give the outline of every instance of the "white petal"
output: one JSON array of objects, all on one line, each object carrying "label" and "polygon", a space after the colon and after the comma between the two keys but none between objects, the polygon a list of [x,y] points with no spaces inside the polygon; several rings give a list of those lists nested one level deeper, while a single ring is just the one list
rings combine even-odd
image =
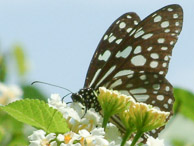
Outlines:
[{"label": "white petal", "polygon": [[87,130],[83,129],[84,130],[79,130],[79,132],[78,132],[82,137],[86,137],[90,136],[90,134]]},{"label": "white petal", "polygon": [[104,128],[96,128],[92,130],[91,133],[93,136],[104,136],[105,134]]},{"label": "white petal", "polygon": [[45,136],[46,132],[42,130],[36,130],[38,131],[33,131],[33,134],[29,136],[28,137],[29,140],[32,141],[38,140],[45,139]]},{"label": "white petal", "polygon": [[47,135],[46,138],[49,142],[50,141],[56,138],[56,134],[55,133],[51,133]]},{"label": "white petal", "polygon": [[157,138],[156,139],[150,136],[149,137],[147,140],[147,145],[150,146],[164,146],[164,140],[161,140]]}]

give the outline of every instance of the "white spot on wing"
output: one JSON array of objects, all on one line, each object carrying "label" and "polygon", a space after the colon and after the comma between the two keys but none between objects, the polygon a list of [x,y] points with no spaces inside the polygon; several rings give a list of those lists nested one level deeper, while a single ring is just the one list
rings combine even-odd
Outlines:
[{"label": "white spot on wing", "polygon": [[161,47],[161,50],[167,50],[169,48],[167,47]]},{"label": "white spot on wing", "polygon": [[171,8],[166,9],[170,12],[174,10]]},{"label": "white spot on wing", "polygon": [[130,34],[129,36],[131,36],[135,33],[136,29],[134,29]]},{"label": "white spot on wing", "polygon": [[167,92],[170,91],[170,87],[168,86],[167,85],[165,89]]},{"label": "white spot on wing", "polygon": [[176,19],[178,18],[178,14],[173,14],[173,18]]},{"label": "white spot on wing", "polygon": [[164,28],[168,27],[169,25],[169,21],[165,21],[161,23],[161,27]]},{"label": "white spot on wing", "polygon": [[140,36],[144,34],[144,31],[142,30],[138,32],[134,35],[134,38],[138,38]]},{"label": "white spot on wing", "polygon": [[165,39],[164,38],[160,38],[156,41],[158,41],[158,43],[164,43],[165,41]]},{"label": "white spot on wing", "polygon": [[134,24],[135,25],[139,24],[138,23],[135,19]]},{"label": "white spot on wing", "polygon": [[148,91],[144,88],[136,88],[138,89],[133,89],[129,91],[133,94],[137,94],[146,93]]},{"label": "white spot on wing", "polygon": [[156,61],[152,61],[150,64],[151,69],[152,68],[156,68],[158,66],[158,62]]},{"label": "white spot on wing", "polygon": [[146,62],[146,58],[145,57],[141,55],[136,55],[138,56],[134,56],[131,60],[131,63],[136,66],[143,66]]},{"label": "white spot on wing", "polygon": [[105,78],[113,72],[116,67],[116,65],[115,65],[111,67],[101,79],[96,85],[95,87],[98,87],[99,84],[104,81]]},{"label": "white spot on wing", "polygon": [[126,27],[126,23],[125,22],[121,22],[119,25],[120,28],[122,29]]},{"label": "white spot on wing", "polygon": [[158,53],[151,53],[150,57],[151,55],[151,58],[156,59],[160,58],[159,57]]},{"label": "white spot on wing", "polygon": [[147,50],[150,51],[151,51],[153,47],[148,47]]},{"label": "white spot on wing", "polygon": [[132,74],[135,72],[131,70],[123,70],[121,71],[120,71],[114,76],[115,78],[118,77],[127,75]]},{"label": "white spot on wing", "polygon": [[160,84],[154,84],[153,87],[154,90],[159,90],[160,88]]},{"label": "white spot on wing", "polygon": [[130,31],[131,33],[132,28],[129,27],[126,31],[129,33]]},{"label": "white spot on wing", "polygon": [[181,23],[177,22],[176,21],[175,26],[179,26],[180,24]]},{"label": "white spot on wing", "polygon": [[109,58],[111,54],[112,53],[108,50],[106,50],[103,54],[103,55],[100,54],[98,58],[98,60],[104,60],[106,62]]},{"label": "white spot on wing", "polygon": [[130,95],[128,91],[126,90],[119,90],[119,92],[126,95]]},{"label": "white spot on wing", "polygon": [[122,81],[123,80],[120,79],[116,80],[112,85],[111,83],[110,89],[114,88],[122,84]]},{"label": "white spot on wing", "polygon": [[142,50],[141,46],[137,46],[134,51],[133,53],[136,54],[140,53]]},{"label": "white spot on wing", "polygon": [[90,88],[98,76],[101,70],[102,69],[98,69],[95,74],[89,86]]},{"label": "white spot on wing", "polygon": [[105,35],[104,38],[105,41],[108,37],[108,35]]},{"label": "white spot on wing", "polygon": [[127,15],[127,18],[129,19],[133,18],[129,15]]},{"label": "white spot on wing", "polygon": [[140,78],[142,80],[146,80],[146,75],[141,75]]},{"label": "white spot on wing", "polygon": [[173,45],[174,43],[174,41],[172,41],[171,40],[170,45]]},{"label": "white spot on wing", "polygon": [[157,95],[157,99],[161,101],[164,100],[164,96],[162,95]]},{"label": "white spot on wing", "polygon": [[126,58],[130,55],[132,48],[133,47],[129,46],[122,51],[118,51],[116,55],[116,58],[121,58],[119,57]]},{"label": "white spot on wing", "polygon": [[127,83],[126,88],[130,88],[133,87],[133,84],[128,84]]},{"label": "white spot on wing", "polygon": [[165,61],[162,65],[163,67],[167,67],[167,63]]},{"label": "white spot on wing", "polygon": [[149,33],[144,35],[141,37],[145,40],[150,38],[154,35],[151,33]]},{"label": "white spot on wing", "polygon": [[172,99],[169,99],[168,102],[170,104],[172,104]]},{"label": "white spot on wing", "polygon": [[120,44],[122,40],[123,39],[118,39],[117,41],[116,39],[116,44]]},{"label": "white spot on wing", "polygon": [[154,19],[154,22],[160,22],[162,18],[159,14],[158,17],[157,15]]},{"label": "white spot on wing", "polygon": [[108,40],[110,44],[112,42],[117,38],[115,36],[111,36]]},{"label": "white spot on wing", "polygon": [[134,95],[134,97],[138,100],[136,101],[142,102],[146,101],[149,97],[149,95]]},{"label": "white spot on wing", "polygon": [[168,33],[170,32],[170,29],[164,29],[166,30],[163,32]]}]

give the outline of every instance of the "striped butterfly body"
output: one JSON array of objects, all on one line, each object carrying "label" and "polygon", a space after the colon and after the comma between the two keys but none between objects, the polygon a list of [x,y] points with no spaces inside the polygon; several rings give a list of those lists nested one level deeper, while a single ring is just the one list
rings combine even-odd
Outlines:
[{"label": "striped butterfly body", "polygon": [[[141,21],[138,15],[134,13],[127,13],[118,18],[109,28],[102,38],[95,52],[90,64],[83,89],[82,89],[77,93],[72,95],[73,101],[78,101],[85,105],[87,109],[90,108],[95,108],[96,111],[100,111],[101,109],[94,93],[99,87],[103,86],[109,89],[117,90],[124,94],[132,96],[137,101],[153,105],[163,111],[167,111],[172,113],[172,108],[174,100],[173,93],[173,88],[172,86],[165,77],[167,73],[171,54],[172,54],[172,50],[177,40],[177,38],[182,29],[183,17],[183,13],[182,8],[178,5],[171,5],[164,7],[153,13]],[[157,137],[158,133],[164,128],[161,128],[151,132],[151,136]],[[113,116],[112,120],[119,124],[119,119]]]}]

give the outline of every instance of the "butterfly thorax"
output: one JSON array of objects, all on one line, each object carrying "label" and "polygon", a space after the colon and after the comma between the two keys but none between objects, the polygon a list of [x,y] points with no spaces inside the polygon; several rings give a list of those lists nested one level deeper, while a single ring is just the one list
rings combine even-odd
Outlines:
[{"label": "butterfly thorax", "polygon": [[78,102],[85,106],[86,106],[87,109],[94,108],[96,112],[99,112],[101,110],[101,106],[99,104],[96,93],[94,90],[95,89],[89,88],[82,88],[84,89],[80,89],[77,93],[73,93],[71,97],[73,101],[74,102]]}]

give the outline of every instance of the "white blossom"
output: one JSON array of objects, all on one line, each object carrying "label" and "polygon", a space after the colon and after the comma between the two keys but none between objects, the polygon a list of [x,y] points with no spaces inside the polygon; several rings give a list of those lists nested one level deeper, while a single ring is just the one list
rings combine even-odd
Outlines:
[{"label": "white blossom", "polygon": [[109,144],[109,143],[104,137],[105,133],[103,128],[96,128],[92,130],[90,134],[88,131],[84,130],[80,130],[79,133],[84,139],[86,142],[88,146],[97,146],[95,145],[100,146],[108,146]]},{"label": "white blossom", "polygon": [[147,146],[166,146],[164,144],[164,140],[163,139],[161,140],[157,138],[156,139],[150,136],[149,136],[147,140],[147,144],[146,142]]},{"label": "white blossom", "polygon": [[56,138],[56,134],[55,133],[51,133],[47,135],[46,136],[46,132],[42,130],[36,130],[38,131],[34,131],[32,135],[28,137],[30,144],[29,146],[46,146],[50,144],[50,146],[57,146],[57,145],[56,141],[54,141],[50,142],[50,141],[55,139]]},{"label": "white blossom", "polygon": [[0,84],[0,104],[5,105],[6,105],[17,100],[20,100],[22,95],[23,95],[23,93],[21,89],[17,86],[16,85],[12,85],[6,86],[5,84],[1,83]]}]

